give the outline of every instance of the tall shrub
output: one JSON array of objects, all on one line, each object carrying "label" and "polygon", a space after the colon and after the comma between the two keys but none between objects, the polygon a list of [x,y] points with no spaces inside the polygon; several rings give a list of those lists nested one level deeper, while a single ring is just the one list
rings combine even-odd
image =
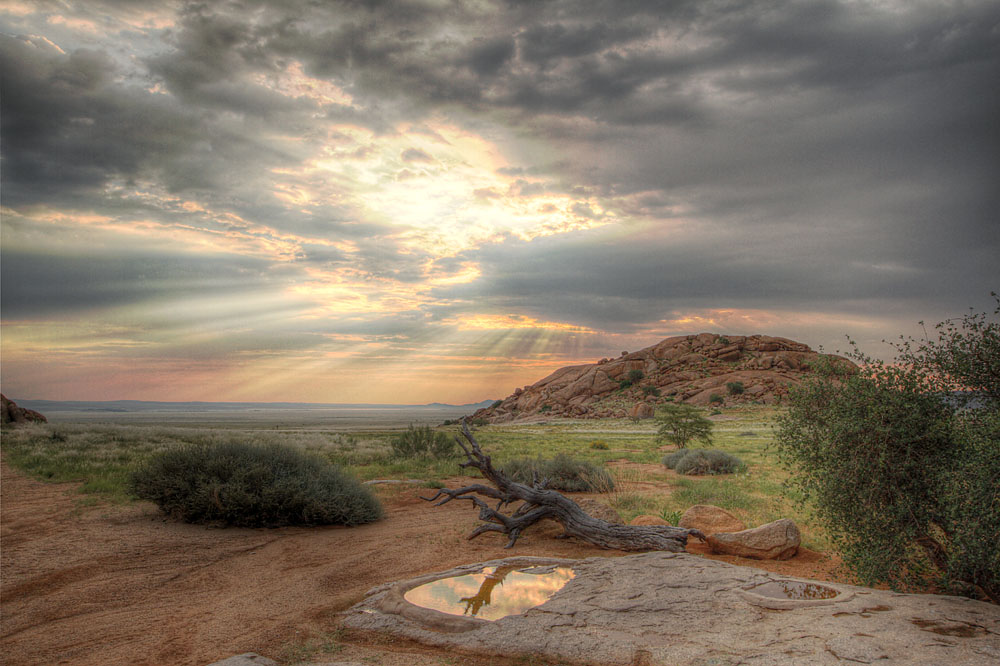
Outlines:
[{"label": "tall shrub", "polygon": [[[984,368],[1000,368],[1000,322],[992,322],[983,315],[972,315],[940,326],[937,341],[919,343],[909,340],[897,344],[897,362],[883,363],[854,350],[851,356],[861,364],[860,372],[847,372],[844,366],[825,359],[815,364],[816,377],[790,393],[789,411],[778,421],[777,445],[782,462],[794,471],[792,481],[814,505],[832,534],[847,565],[867,584],[886,583],[899,589],[928,582],[927,576],[936,576],[940,584],[955,591],[979,592],[1000,603],[1000,560],[995,543],[1000,530],[1000,406]],[[951,390],[975,387],[980,408],[960,410]],[[955,360],[976,358],[979,363]]]}]

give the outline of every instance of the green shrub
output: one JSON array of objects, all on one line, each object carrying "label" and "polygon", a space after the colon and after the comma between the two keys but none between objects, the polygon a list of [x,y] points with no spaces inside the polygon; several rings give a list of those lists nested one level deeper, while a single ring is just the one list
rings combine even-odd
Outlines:
[{"label": "green shrub", "polygon": [[551,489],[570,492],[583,491],[598,491],[605,492],[614,489],[614,480],[606,468],[586,461],[575,460],[564,454],[558,454],[554,459],[533,458],[523,458],[511,460],[501,466],[500,470],[513,480],[523,484],[531,485],[536,479],[540,481],[548,480],[546,487]]},{"label": "green shrub", "polygon": [[296,449],[275,444],[261,446],[237,443],[188,445],[159,452],[131,474],[128,489],[138,498],[153,501],[166,515],[191,523],[219,522],[239,527],[272,527],[286,525],[313,525],[330,524],[355,525],[375,521],[381,517],[382,509],[371,491],[333,465]]},{"label": "green shrub", "polygon": [[395,456],[403,458],[431,457],[441,459],[451,457],[456,454],[457,448],[454,440],[447,433],[435,431],[429,426],[415,427],[411,425],[406,431],[391,440],[390,444],[392,452]]},{"label": "green shrub", "polygon": [[718,338],[718,343],[725,345],[727,345],[731,344],[729,339],[726,337],[722,336]]},{"label": "green shrub", "polygon": [[630,384],[636,384],[641,381],[644,377],[644,372],[639,369],[633,369],[628,372],[627,378]]},{"label": "green shrub", "polygon": [[491,408],[496,408],[503,404],[503,400],[502,399],[498,399],[492,403]]},{"label": "green shrub", "polygon": [[547,413],[551,411],[552,409],[552,405],[548,404],[541,406],[540,410],[540,413]]},{"label": "green shrub", "polygon": [[690,452],[690,450],[685,448],[681,448],[663,457],[662,464],[669,469],[675,469],[678,462]]},{"label": "green shrub", "polygon": [[698,440],[710,443],[713,423],[703,416],[703,412],[698,408],[684,404],[666,404],[658,410],[655,418],[659,426],[656,437],[657,441],[667,441],[683,449],[691,440]]},{"label": "green shrub", "polygon": [[732,381],[726,383],[727,390],[730,395],[739,395],[743,394],[745,389],[744,384],[740,381]]},{"label": "green shrub", "polygon": [[[1000,385],[1000,322],[989,322],[984,315],[972,315],[938,326],[938,341],[898,343],[896,363],[882,363],[854,350],[849,356],[861,362],[861,369],[853,372],[828,359],[814,363],[815,377],[790,393],[789,411],[778,423],[777,443],[780,460],[794,472],[793,482],[813,504],[836,542],[844,561],[865,584],[885,583],[895,588],[922,587],[929,573],[936,573],[943,588],[981,594],[1000,604],[1000,557],[995,546],[1000,527]],[[979,409],[956,409],[954,388],[978,388]]]},{"label": "green shrub", "polygon": [[721,450],[683,449],[664,457],[663,461],[664,465],[680,474],[695,475],[718,474],[727,474],[734,473],[744,468],[744,464],[739,458]]},{"label": "green shrub", "polygon": [[661,391],[658,387],[652,386],[644,386],[641,388],[643,395],[648,396],[660,397]]},{"label": "green shrub", "polygon": [[716,393],[712,393],[709,398],[709,404],[721,404],[724,402],[724,398],[720,395]]},{"label": "green shrub", "polygon": [[590,448],[598,450],[608,450],[609,448],[608,444],[602,440],[597,440],[590,443]]}]

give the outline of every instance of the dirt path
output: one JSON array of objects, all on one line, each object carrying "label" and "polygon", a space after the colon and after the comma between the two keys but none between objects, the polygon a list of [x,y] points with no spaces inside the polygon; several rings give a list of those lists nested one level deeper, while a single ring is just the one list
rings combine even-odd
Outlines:
[{"label": "dirt path", "polygon": [[[0,594],[0,658],[5,665],[66,664],[201,665],[249,650],[277,659],[291,660],[299,643],[337,630],[338,613],[361,599],[366,590],[378,584],[469,563],[518,554],[575,558],[622,555],[570,540],[554,539],[559,526],[536,527],[521,537],[513,551],[503,551],[504,537],[487,535],[469,543],[464,537],[478,521],[466,502],[431,508],[417,496],[426,490],[405,486],[377,486],[388,516],[374,525],[349,528],[218,529],[164,521],[152,505],[80,507],[74,484],[49,484],[30,480],[3,465],[0,481]],[[421,646],[385,643],[373,637],[341,636],[335,659],[375,657],[378,663],[414,666],[451,663],[446,653]],[[718,558],[806,577],[832,579],[835,562],[809,551],[785,563],[757,563],[735,558]],[[506,659],[462,658],[462,663],[479,666],[506,664]],[[705,553],[705,547],[692,544],[689,551]]]}]

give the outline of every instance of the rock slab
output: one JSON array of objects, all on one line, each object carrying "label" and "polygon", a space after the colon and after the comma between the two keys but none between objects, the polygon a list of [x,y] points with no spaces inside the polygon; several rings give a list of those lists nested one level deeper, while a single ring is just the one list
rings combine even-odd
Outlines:
[{"label": "rock slab", "polygon": [[[767,665],[868,663],[958,666],[989,663],[1000,653],[1000,608],[990,604],[952,596],[902,594],[853,586],[785,578],[773,573],[684,554],[657,553],[563,561],[561,566],[572,566],[576,576],[539,607],[492,622],[473,622],[467,631],[445,632],[432,630],[422,623],[420,614],[389,613],[383,603],[412,581],[385,584],[370,591],[367,598],[344,614],[344,627],[376,631],[447,649],[526,659],[534,657],[574,664],[754,664]],[[825,586],[838,594],[829,600],[811,599],[779,611],[755,602],[753,590],[764,583],[791,580]],[[437,577],[462,574],[486,566],[501,566],[510,560],[495,560],[439,573]]]},{"label": "rock slab", "polygon": [[800,531],[791,519],[781,519],[758,527],[731,533],[721,532],[707,536],[708,542],[714,552],[756,559],[770,559],[785,560],[795,555],[801,540]]}]

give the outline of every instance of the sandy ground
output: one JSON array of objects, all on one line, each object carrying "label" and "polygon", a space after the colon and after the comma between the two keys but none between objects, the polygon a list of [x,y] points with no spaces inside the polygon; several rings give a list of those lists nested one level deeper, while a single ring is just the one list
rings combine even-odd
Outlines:
[{"label": "sandy ground", "polygon": [[[454,664],[503,666],[511,662],[501,658],[455,656],[439,650],[338,631],[338,614],[363,598],[365,591],[380,583],[514,554],[574,558],[624,555],[572,540],[554,538],[561,530],[554,524],[536,526],[521,537],[512,550],[503,550],[504,536],[487,534],[472,542],[464,538],[477,523],[476,513],[466,501],[433,508],[417,496],[429,490],[397,485],[376,487],[387,509],[384,521],[354,528],[222,529],[164,521],[153,505],[81,507],[75,484],[46,484],[29,479],[3,465],[0,492],[0,655],[3,664],[100,664],[201,665],[250,650],[289,664],[301,656],[304,642],[332,636],[336,641],[319,661],[352,659],[395,666]],[[805,550],[787,562],[758,562],[729,557],[718,558],[797,576],[837,581],[835,559]],[[705,546],[691,542],[689,552],[707,555]]]}]

